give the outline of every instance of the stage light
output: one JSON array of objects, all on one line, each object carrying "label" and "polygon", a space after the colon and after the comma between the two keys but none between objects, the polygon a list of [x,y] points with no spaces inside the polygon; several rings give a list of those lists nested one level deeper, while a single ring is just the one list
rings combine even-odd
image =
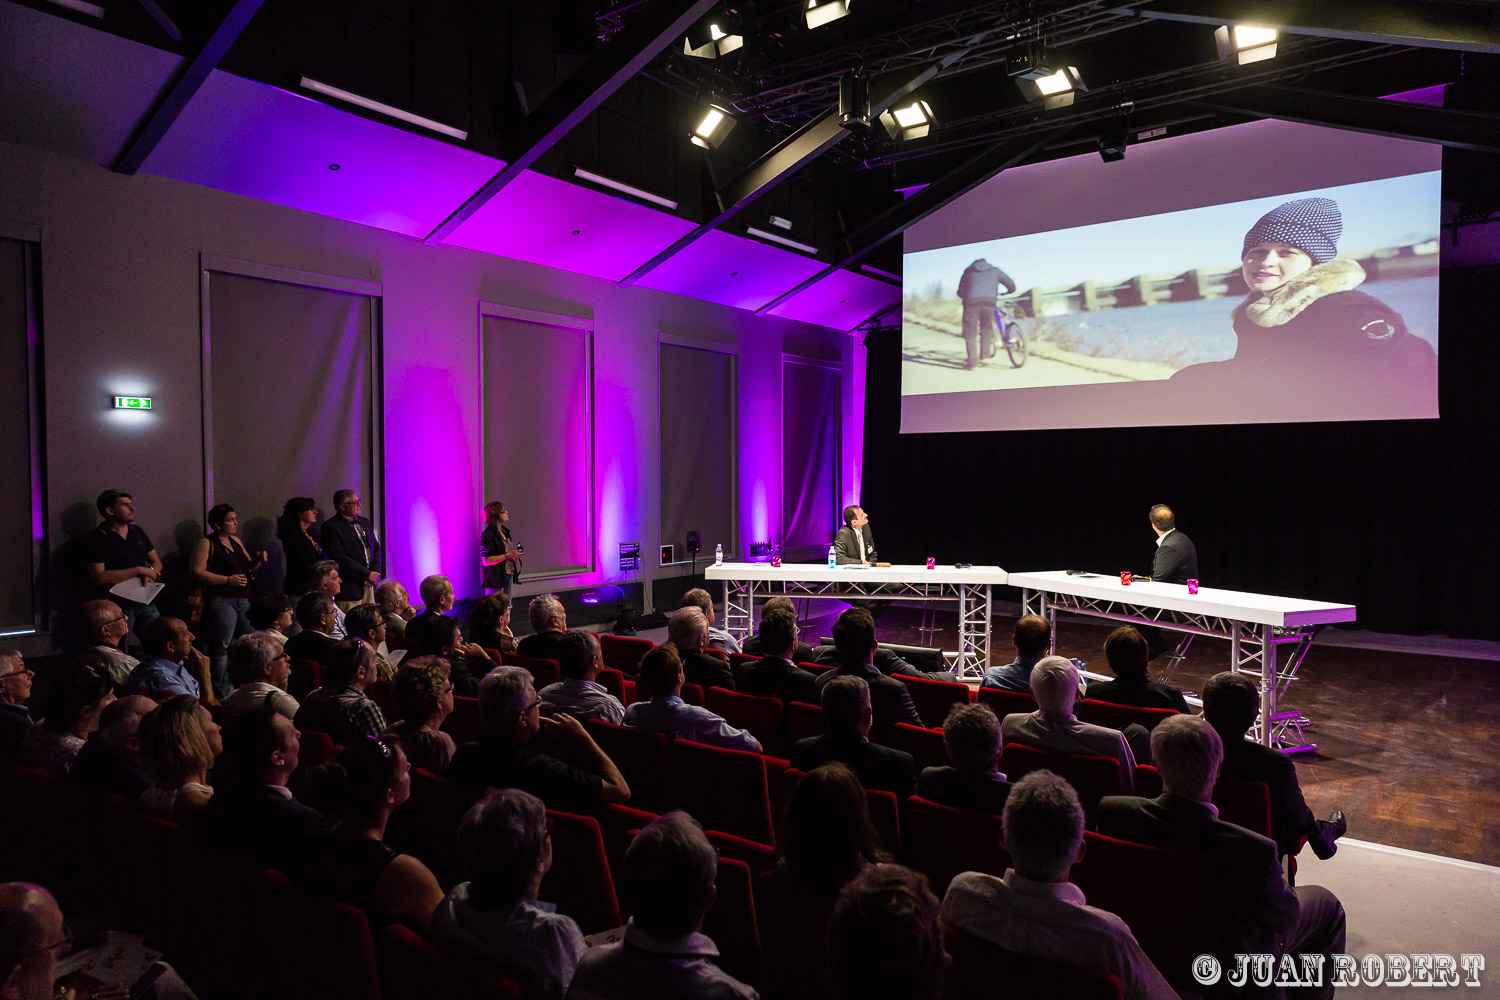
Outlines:
[{"label": "stage light", "polygon": [[753,226],[747,226],[746,231],[747,235],[780,244],[810,254],[817,254],[817,247],[796,241],[784,236]]},{"label": "stage light", "polygon": [[623,193],[664,207],[670,210],[676,210],[678,203],[673,200],[593,172],[580,167],[573,172],[576,178]]},{"label": "stage light", "polygon": [[1101,159],[1105,162],[1114,162],[1122,160],[1125,156],[1128,142],[1128,122],[1122,118],[1109,122],[1104,126],[1104,130],[1098,141],[1098,149]]},{"label": "stage light", "polygon": [[825,25],[846,16],[853,0],[826,0],[822,3],[817,0],[808,0],[805,12],[805,23],[809,29],[814,29]]},{"label": "stage light", "polygon": [[892,139],[902,140],[919,138],[927,136],[935,119],[931,109],[926,101],[918,100],[908,106],[890,109],[881,113],[880,120]]},{"label": "stage light", "polygon": [[713,59],[728,55],[740,49],[744,42],[743,35],[733,30],[727,30],[718,21],[708,23],[705,27],[692,29],[684,40],[683,47],[684,54],[691,57],[706,59]]},{"label": "stage light", "polygon": [[861,131],[867,130],[871,124],[871,104],[869,94],[868,79],[857,71],[851,70],[844,73],[840,79],[839,96],[839,124],[846,129]]},{"label": "stage light", "polygon": [[690,135],[691,142],[703,148],[718,148],[737,123],[724,109],[711,104],[700,122]]},{"label": "stage light", "polygon": [[302,76],[300,84],[303,88],[341,100],[393,118],[449,136],[461,141],[466,140],[468,132],[346,90]]},{"label": "stage light", "polygon": [[1033,69],[1017,75],[1017,83],[1029,101],[1041,100],[1046,110],[1070,106],[1079,92],[1085,92],[1086,88],[1076,67],[1066,66],[1055,70],[1044,64],[1037,64]]},{"label": "stage light", "polygon": [[768,220],[771,225],[777,228],[789,231],[793,228],[792,220],[772,214]]},{"label": "stage light", "polygon": [[1274,58],[1277,50],[1277,29],[1247,25],[1223,25],[1215,29],[1215,37],[1220,61],[1228,61],[1234,57],[1239,65],[1243,65]]}]

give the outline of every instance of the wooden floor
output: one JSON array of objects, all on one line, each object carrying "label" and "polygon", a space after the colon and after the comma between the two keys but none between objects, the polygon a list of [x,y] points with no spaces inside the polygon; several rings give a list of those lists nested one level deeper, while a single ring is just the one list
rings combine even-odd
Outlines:
[{"label": "wooden floor", "polygon": [[[1299,780],[1309,805],[1320,818],[1340,807],[1349,819],[1349,837],[1500,867],[1500,662],[1314,645],[1283,706],[1302,710],[1314,722],[1307,735],[1321,750],[1296,757]],[[953,615],[937,620],[945,628],[929,643],[918,633],[919,611],[899,606],[889,608],[877,624],[880,640],[956,649]],[[1228,642],[1198,639],[1173,681],[1185,689],[1199,691],[1208,677],[1228,667]],[[1064,622],[1059,627],[1059,651],[1108,674],[1101,646],[1110,629],[1100,625]],[[1008,639],[1015,619],[994,619],[994,663],[1006,663],[1015,656]],[[804,637],[827,635],[832,616],[804,623]]]}]

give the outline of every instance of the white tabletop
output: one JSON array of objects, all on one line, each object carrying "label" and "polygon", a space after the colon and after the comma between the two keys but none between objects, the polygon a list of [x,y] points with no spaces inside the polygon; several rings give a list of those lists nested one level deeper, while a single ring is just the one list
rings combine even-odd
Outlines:
[{"label": "white tabletop", "polygon": [[1193,614],[1200,614],[1259,624],[1293,627],[1356,620],[1355,606],[1202,587],[1196,595],[1188,595],[1186,585],[1151,582],[1134,582],[1128,586],[1122,585],[1118,575],[1070,576],[1064,570],[1008,574],[1009,585],[1019,588],[1071,595],[1094,600],[1122,601],[1150,607]]},{"label": "white tabletop", "polygon": [[1007,581],[1007,573],[999,566],[978,566],[963,570],[942,563],[930,571],[925,565],[894,565],[886,567],[847,565],[830,568],[824,563],[786,563],[778,569],[767,562],[725,562],[722,566],[708,565],[705,570],[706,578],[712,580],[784,582],[924,583],[987,585],[1004,585]]}]

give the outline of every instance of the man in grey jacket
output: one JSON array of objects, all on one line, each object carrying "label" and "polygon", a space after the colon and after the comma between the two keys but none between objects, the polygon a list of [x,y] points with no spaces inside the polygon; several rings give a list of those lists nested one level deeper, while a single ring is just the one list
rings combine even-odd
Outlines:
[{"label": "man in grey jacket", "polygon": [[1007,294],[1013,293],[1016,287],[1014,281],[1004,272],[981,258],[971,263],[961,276],[958,287],[958,295],[963,304],[962,329],[966,345],[966,370],[973,369],[983,360],[993,355],[996,329],[994,317],[1000,285],[1004,284]]}]

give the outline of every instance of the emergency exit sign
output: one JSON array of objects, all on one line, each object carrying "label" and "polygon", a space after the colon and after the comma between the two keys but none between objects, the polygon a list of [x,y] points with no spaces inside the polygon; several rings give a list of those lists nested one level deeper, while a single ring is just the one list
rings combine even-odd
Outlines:
[{"label": "emergency exit sign", "polygon": [[152,399],[148,397],[128,396],[114,396],[114,409],[146,410],[152,409]]}]

